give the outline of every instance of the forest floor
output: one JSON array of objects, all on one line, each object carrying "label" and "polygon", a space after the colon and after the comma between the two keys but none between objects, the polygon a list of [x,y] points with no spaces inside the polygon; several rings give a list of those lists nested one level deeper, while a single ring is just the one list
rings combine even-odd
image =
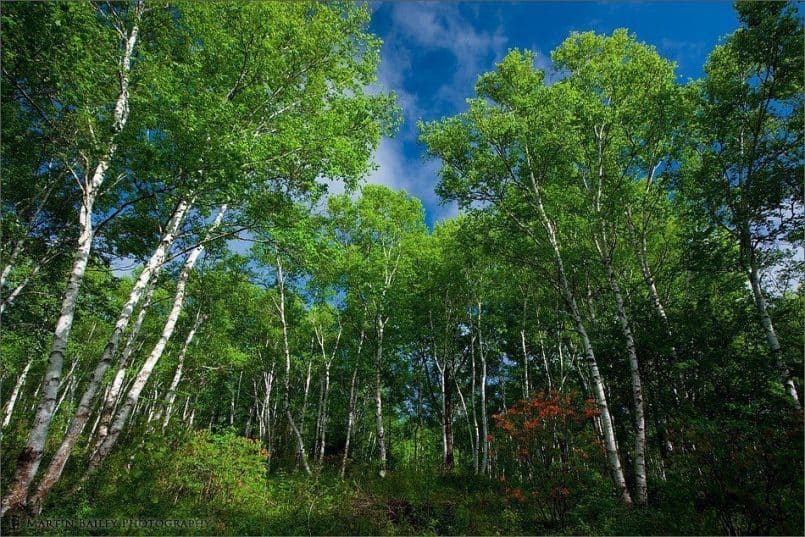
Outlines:
[{"label": "forest floor", "polygon": [[[166,497],[159,486],[132,487],[112,496],[113,488],[92,488],[68,505],[57,502],[46,516],[49,520],[93,521],[134,519],[141,520],[204,520],[199,529],[177,528],[97,529],[74,527],[69,531],[32,526],[19,532],[28,535],[101,535],[114,534],[137,535],[383,535],[580,535],[709,533],[703,526],[686,527],[691,517],[669,515],[667,504],[662,513],[654,509],[628,510],[619,505],[609,495],[588,491],[561,522],[544,519],[545,511],[507,498],[498,482],[472,475],[395,471],[382,480],[367,468],[354,468],[344,481],[328,471],[310,478],[301,473],[270,475],[265,488],[248,497],[239,493],[229,498],[207,498],[203,491],[198,494],[185,491],[174,497]],[[147,476],[143,482],[149,482],[153,476]]]}]

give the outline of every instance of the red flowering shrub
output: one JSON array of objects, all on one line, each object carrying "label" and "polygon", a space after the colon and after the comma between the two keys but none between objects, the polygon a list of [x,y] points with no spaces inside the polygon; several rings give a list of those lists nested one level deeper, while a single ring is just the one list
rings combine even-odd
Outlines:
[{"label": "red flowering shrub", "polygon": [[547,395],[541,392],[529,400],[523,400],[510,407],[506,412],[492,416],[495,423],[495,433],[492,440],[496,451],[496,469],[501,483],[507,483],[504,489],[508,499],[514,504],[529,510],[544,523],[563,527],[568,510],[577,500],[584,477],[597,470],[602,461],[594,433],[593,420],[599,413],[592,400],[580,402],[573,395],[554,392]]}]

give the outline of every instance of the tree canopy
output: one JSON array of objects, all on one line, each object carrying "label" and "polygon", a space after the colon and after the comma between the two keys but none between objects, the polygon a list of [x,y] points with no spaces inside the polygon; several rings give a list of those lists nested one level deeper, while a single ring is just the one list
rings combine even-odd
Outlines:
[{"label": "tree canopy", "polygon": [[739,27],[709,54],[702,79],[681,83],[675,64],[629,31],[571,33],[550,55],[558,76],[545,76],[534,51],[513,49],[490,71],[479,75],[464,112],[417,125],[426,156],[440,165],[434,189],[443,202],[457,202],[461,213],[428,226],[422,201],[407,192],[366,182],[380,138],[393,135],[402,115],[394,94],[377,90],[380,39],[368,32],[371,6],[352,2],[128,1],[4,3],[2,13],[2,232],[0,282],[3,528],[31,534],[43,518],[198,520],[181,534],[797,534],[803,533],[802,357],[803,91],[803,22],[793,2],[737,2]]}]

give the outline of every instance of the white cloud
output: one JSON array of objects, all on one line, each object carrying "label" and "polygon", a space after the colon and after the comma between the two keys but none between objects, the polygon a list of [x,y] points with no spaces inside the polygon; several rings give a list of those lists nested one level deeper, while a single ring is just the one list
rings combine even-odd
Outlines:
[{"label": "white cloud", "polygon": [[507,39],[500,24],[494,32],[477,29],[461,15],[458,4],[452,3],[426,2],[399,2],[393,5],[392,18],[394,28],[390,37],[394,39],[395,33],[425,50],[430,49],[446,50],[454,56],[457,66],[452,78],[439,89],[437,96],[458,108],[472,92],[472,87],[477,76],[491,67],[494,62],[502,58]]},{"label": "white cloud", "polygon": [[375,152],[374,158],[378,168],[371,173],[367,179],[369,183],[381,184],[395,190],[403,189],[411,195],[420,199],[427,208],[435,221],[452,217],[458,214],[457,204],[452,203],[441,206],[441,201],[434,189],[437,179],[437,172],[440,165],[436,160],[407,159],[402,146],[402,140],[384,138]]},{"label": "white cloud", "polygon": [[416,124],[419,119],[436,119],[428,111],[434,107],[434,102],[423,102],[422,97],[405,89],[406,81],[421,74],[412,71],[411,51],[448,51],[455,59],[456,70],[440,74],[444,82],[436,92],[435,99],[457,112],[462,109],[466,99],[472,95],[475,79],[503,57],[506,39],[501,25],[493,32],[478,29],[461,15],[458,4],[433,2],[396,2],[391,7],[392,30],[385,36],[378,73],[378,90],[393,90],[398,96],[398,105],[402,108],[403,123],[396,139],[383,139],[373,156],[378,168],[368,175],[367,182],[382,184],[394,189],[403,189],[422,200],[435,221],[457,215],[458,207],[453,201],[443,206],[434,189],[438,178],[437,173],[440,163],[434,160],[425,161],[417,157],[409,158],[405,151],[406,143],[413,143],[418,136]]},{"label": "white cloud", "polygon": [[535,55],[534,66],[545,73],[545,85],[551,85],[567,77],[568,73],[567,72],[554,69],[554,66],[550,54],[546,54],[541,51],[537,45],[532,45],[529,50],[531,50]]}]

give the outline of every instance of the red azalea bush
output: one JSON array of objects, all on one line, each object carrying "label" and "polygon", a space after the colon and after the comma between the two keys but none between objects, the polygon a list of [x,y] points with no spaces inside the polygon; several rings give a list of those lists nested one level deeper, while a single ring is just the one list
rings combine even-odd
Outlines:
[{"label": "red azalea bush", "polygon": [[582,401],[573,393],[552,392],[547,394],[540,392],[529,400],[521,400],[503,413],[492,416],[495,423],[495,434],[491,436],[498,478],[511,502],[531,512],[541,521],[551,525],[563,527],[567,513],[580,496],[583,483],[597,471],[602,461],[593,422],[599,413],[593,400]]}]

